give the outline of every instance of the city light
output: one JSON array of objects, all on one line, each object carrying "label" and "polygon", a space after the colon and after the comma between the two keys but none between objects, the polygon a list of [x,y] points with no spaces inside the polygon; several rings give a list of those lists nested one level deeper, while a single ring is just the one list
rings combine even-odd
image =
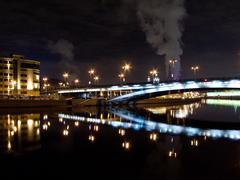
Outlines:
[{"label": "city light", "polygon": [[63,76],[66,80],[69,76],[69,73],[65,72],[64,74],[63,72]]},{"label": "city light", "polygon": [[44,84],[45,83],[48,81],[48,77],[43,77]]},{"label": "city light", "polygon": [[130,70],[132,68],[130,64],[124,64],[122,67],[122,68],[125,72]]},{"label": "city light", "polygon": [[96,124],[93,128],[93,130],[97,132],[98,130],[99,132],[99,126],[97,125]]},{"label": "city light", "polygon": [[122,144],[122,147],[127,150],[130,148],[130,142],[126,141],[125,140]]},{"label": "city light", "polygon": [[198,70],[199,72],[200,67],[198,66],[192,66],[191,68],[192,72],[193,70],[194,76],[196,79],[196,74]]},{"label": "city light", "polygon": [[95,76],[94,79],[95,82],[98,82],[99,80],[99,76]]},{"label": "city light", "polygon": [[88,139],[89,139],[90,142],[94,142],[95,141],[95,137],[93,135],[89,135]]},{"label": "city light", "polygon": [[155,141],[157,140],[157,134],[155,133],[151,133],[150,136],[150,140]]},{"label": "city light", "polygon": [[66,136],[70,135],[69,134],[69,131],[66,129],[63,130],[63,135]]},{"label": "city light", "polygon": [[169,151],[168,155],[169,157],[173,157],[176,158],[177,157],[177,153],[173,150],[175,149],[173,149]]},{"label": "city light", "polygon": [[125,134],[125,130],[123,129],[119,129],[118,132],[121,136],[124,136]]},{"label": "city light", "polygon": [[92,79],[95,80],[94,78],[97,77],[93,75],[96,73],[94,69],[92,68],[88,71],[89,77],[90,78],[88,84],[91,85],[92,83]]},{"label": "city light", "polygon": [[75,123],[76,128],[77,127],[79,126],[79,122],[77,120]]},{"label": "city light", "polygon": [[121,72],[118,76],[121,82],[125,82],[126,80],[126,73],[129,72],[132,67],[130,64],[127,63],[123,65],[122,68],[123,72]]},{"label": "city light", "polygon": [[118,76],[121,82],[125,82],[125,74],[124,73],[120,73]]},{"label": "city light", "polygon": [[153,69],[149,71],[149,75],[147,80],[149,81],[147,82],[151,82],[152,81],[154,83],[159,83],[160,79],[158,76],[158,70],[157,69]]},{"label": "city light", "polygon": [[172,80],[176,77],[174,77],[174,72],[175,64],[179,61],[174,59],[173,60],[169,60],[169,76],[170,74],[169,79],[173,79]]},{"label": "city light", "polygon": [[74,82],[75,84],[79,84],[80,80],[79,82],[79,79],[75,79]]},{"label": "city light", "polygon": [[149,74],[153,76],[157,76],[158,75],[158,71],[155,69],[151,70],[150,70]]},{"label": "city light", "polygon": [[93,69],[91,69],[87,72],[91,75],[93,75],[95,72],[95,70]]},{"label": "city light", "polygon": [[192,140],[191,141],[191,146],[198,146],[199,144],[198,140],[194,139]]}]

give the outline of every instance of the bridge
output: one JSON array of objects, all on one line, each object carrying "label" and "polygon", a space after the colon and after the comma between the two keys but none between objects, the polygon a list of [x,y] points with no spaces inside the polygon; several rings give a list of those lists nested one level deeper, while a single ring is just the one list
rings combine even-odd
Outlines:
[{"label": "bridge", "polygon": [[117,103],[129,102],[164,95],[178,92],[201,91],[225,90],[233,90],[240,89],[240,79],[233,78],[235,79],[226,79],[220,80],[222,79],[204,80],[190,80],[175,82],[164,82],[156,84],[147,83],[135,84],[118,85],[106,86],[93,87],[58,90],[58,94],[64,96],[68,96],[80,98],[84,98],[99,97],[106,98],[108,102]]}]

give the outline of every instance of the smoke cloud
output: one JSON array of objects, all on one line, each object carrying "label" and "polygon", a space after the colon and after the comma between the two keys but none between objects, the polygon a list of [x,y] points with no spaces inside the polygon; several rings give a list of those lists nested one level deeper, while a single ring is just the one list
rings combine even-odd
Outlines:
[{"label": "smoke cloud", "polygon": [[70,41],[63,39],[59,39],[59,40],[55,42],[51,41],[49,42],[47,48],[52,52],[50,53],[56,54],[60,56],[59,68],[60,68],[62,72],[66,71],[71,72],[72,75],[77,74],[77,66],[75,66],[74,57],[74,46]]},{"label": "smoke cloud", "polygon": [[[174,76],[172,78],[176,80],[180,78],[180,57],[183,52],[181,45],[181,39],[183,30],[182,25],[182,21],[186,13],[184,6],[184,0],[139,0],[138,2],[137,15],[141,23],[141,26],[146,35],[147,42],[151,44],[151,45],[156,51],[158,55],[165,55],[165,59],[167,78],[170,74]],[[169,64],[169,60],[171,60],[176,58],[177,62],[173,65],[174,64]]]}]

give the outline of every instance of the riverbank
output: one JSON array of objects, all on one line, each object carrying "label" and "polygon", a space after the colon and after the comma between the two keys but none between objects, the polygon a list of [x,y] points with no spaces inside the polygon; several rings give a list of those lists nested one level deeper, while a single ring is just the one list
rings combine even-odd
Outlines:
[{"label": "riverbank", "polygon": [[11,100],[3,99],[1,100],[0,101],[0,108],[36,108],[43,108],[60,107],[64,107],[71,106],[71,101],[63,100]]},{"label": "riverbank", "polygon": [[[21,100],[3,99],[1,100],[0,101],[0,108],[45,108],[52,109],[65,107],[63,108],[74,107],[92,107],[96,106],[97,107],[101,107],[114,106],[114,104],[110,104],[104,99],[81,99],[61,100]],[[138,106],[151,105],[168,105],[183,104],[196,102],[202,100],[202,98],[182,99],[183,98],[175,99],[171,99],[153,98],[149,98],[151,99],[140,100],[129,104]],[[213,99],[223,99],[240,100],[240,98],[238,97],[234,97],[229,98],[223,97],[217,97]],[[121,104],[124,105],[128,105],[126,104]]]}]

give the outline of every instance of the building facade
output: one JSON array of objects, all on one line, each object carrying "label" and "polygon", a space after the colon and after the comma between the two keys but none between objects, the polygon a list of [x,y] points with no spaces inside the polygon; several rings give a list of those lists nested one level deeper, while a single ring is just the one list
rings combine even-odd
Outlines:
[{"label": "building facade", "polygon": [[11,95],[32,96],[39,96],[40,94],[40,62],[38,61],[25,59],[25,57],[21,55],[12,54],[10,57],[0,57],[0,96]]}]

